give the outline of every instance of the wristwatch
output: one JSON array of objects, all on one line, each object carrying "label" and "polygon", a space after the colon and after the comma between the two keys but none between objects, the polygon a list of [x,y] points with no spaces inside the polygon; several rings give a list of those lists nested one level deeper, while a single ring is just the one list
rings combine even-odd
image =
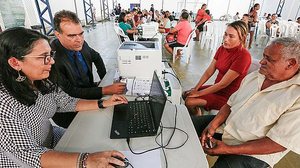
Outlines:
[{"label": "wristwatch", "polygon": [[103,101],[104,100],[100,99],[98,101],[98,107],[101,108],[105,108],[103,105]]}]

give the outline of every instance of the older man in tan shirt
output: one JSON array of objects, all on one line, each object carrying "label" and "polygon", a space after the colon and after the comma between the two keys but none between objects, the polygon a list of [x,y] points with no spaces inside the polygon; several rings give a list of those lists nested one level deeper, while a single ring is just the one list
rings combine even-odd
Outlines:
[{"label": "older man in tan shirt", "polygon": [[[196,129],[201,138],[201,143],[205,152],[210,155],[220,155],[213,168],[236,167],[244,167],[263,168],[273,166],[286,154],[291,150],[300,154],[300,145],[298,141],[300,138],[300,78],[299,70],[300,52],[300,42],[292,38],[278,38],[265,48],[259,71],[254,72],[245,77],[239,89],[230,98],[228,102],[224,105],[216,116],[206,116],[192,118]],[[219,126],[223,128],[222,140],[215,139],[216,131]]]}]

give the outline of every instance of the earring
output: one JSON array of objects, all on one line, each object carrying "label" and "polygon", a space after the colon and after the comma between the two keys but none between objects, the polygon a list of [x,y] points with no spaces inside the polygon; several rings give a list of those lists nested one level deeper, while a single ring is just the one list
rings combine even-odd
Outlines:
[{"label": "earring", "polygon": [[20,73],[20,69],[18,72],[18,76],[15,80],[18,82],[23,82],[26,78],[26,76],[22,76]]}]

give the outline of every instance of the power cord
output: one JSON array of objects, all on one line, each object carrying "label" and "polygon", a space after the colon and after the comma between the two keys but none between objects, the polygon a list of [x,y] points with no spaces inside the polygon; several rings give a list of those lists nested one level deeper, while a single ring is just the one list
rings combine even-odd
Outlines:
[{"label": "power cord", "polygon": [[[126,138],[126,141],[129,149],[133,154],[138,155],[142,154],[159,149],[162,149],[165,161],[166,167],[167,168],[168,168],[168,163],[165,151],[165,149],[176,149],[180,148],[185,145],[189,138],[188,133],[183,130],[179,128],[175,127],[177,126],[177,120],[178,110],[176,104],[175,107],[175,116],[174,127],[165,127],[162,125],[162,121],[160,124],[160,130],[158,134],[156,135],[155,140],[155,141],[158,146],[159,147],[157,147],[140,152],[134,152],[130,145],[130,138]],[[186,138],[184,142],[178,146],[174,147],[167,147],[170,143],[174,135],[176,130],[177,130],[185,134],[186,136]],[[163,129],[173,129],[173,131],[166,144],[164,146],[163,141]],[[159,143],[157,139],[158,139],[159,136],[161,136],[160,140],[161,142]],[[172,103],[169,99],[168,101],[171,103]]]},{"label": "power cord", "polygon": [[170,74],[174,77],[176,78],[180,85],[182,85],[180,80],[177,76],[170,72],[164,70],[162,73],[163,74]]}]

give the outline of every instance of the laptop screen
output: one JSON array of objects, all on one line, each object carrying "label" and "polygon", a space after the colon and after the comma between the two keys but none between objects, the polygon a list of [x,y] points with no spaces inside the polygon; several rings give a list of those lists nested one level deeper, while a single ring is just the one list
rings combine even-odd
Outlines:
[{"label": "laptop screen", "polygon": [[160,123],[164,108],[167,98],[162,87],[156,72],[154,72],[152,82],[149,96],[150,106],[153,116],[155,126],[157,129]]}]

